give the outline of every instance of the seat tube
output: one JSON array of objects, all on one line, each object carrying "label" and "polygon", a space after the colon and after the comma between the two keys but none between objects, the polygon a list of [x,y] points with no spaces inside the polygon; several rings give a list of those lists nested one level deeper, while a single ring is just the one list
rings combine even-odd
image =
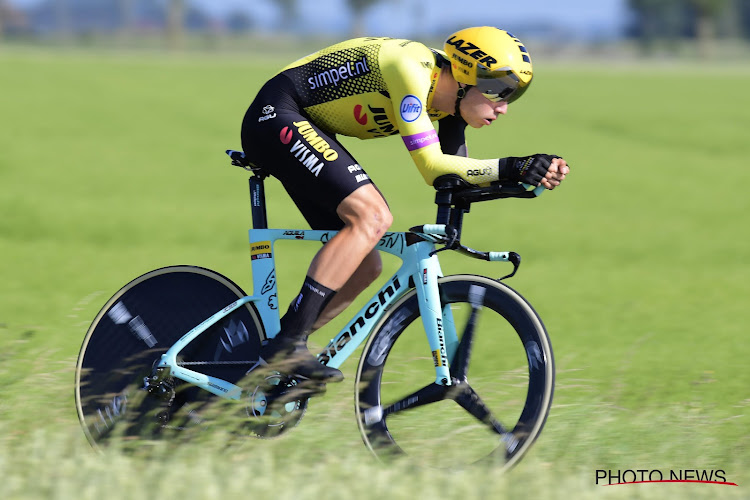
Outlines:
[{"label": "seat tube", "polygon": [[437,279],[442,274],[437,256],[433,255],[419,259],[419,276],[415,276],[415,286],[419,301],[420,312],[434,362],[436,373],[436,383],[440,385],[451,385],[451,378],[448,363],[448,353],[446,345],[446,337]]},{"label": "seat tube", "polygon": [[256,176],[254,176],[249,179],[249,184],[251,203],[251,209],[253,228],[256,229],[266,229],[268,228],[263,178]]},{"label": "seat tube", "polygon": [[280,318],[278,306],[278,301],[274,250],[275,234],[279,230],[259,229],[250,229],[249,235],[253,285],[253,295],[262,297],[262,301],[255,303],[262,320],[267,338],[274,338],[280,329]]}]

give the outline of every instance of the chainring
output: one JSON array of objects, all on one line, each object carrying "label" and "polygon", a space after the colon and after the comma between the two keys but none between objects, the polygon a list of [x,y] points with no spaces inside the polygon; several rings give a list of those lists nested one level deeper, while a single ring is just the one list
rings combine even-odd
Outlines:
[{"label": "chainring", "polygon": [[289,376],[276,371],[272,371],[265,375],[260,383],[248,390],[245,396],[245,409],[248,420],[249,429],[256,436],[262,438],[271,438],[276,437],[296,426],[305,414],[310,396],[321,393],[320,384],[314,384],[310,381]]}]

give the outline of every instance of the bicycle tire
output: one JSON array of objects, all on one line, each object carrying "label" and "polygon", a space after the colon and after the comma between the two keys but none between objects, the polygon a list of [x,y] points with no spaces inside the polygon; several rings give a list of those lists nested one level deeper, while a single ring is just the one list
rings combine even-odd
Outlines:
[{"label": "bicycle tire", "polygon": [[[79,419],[88,440],[95,447],[121,437],[164,438],[164,429],[182,430],[192,422],[201,424],[199,408],[216,397],[198,387],[179,382],[172,395],[161,400],[140,389],[163,353],[186,333],[210,316],[245,295],[241,288],[224,276],[212,270],[194,266],[170,266],[151,271],[133,280],[122,288],[105,304],[91,324],[82,343],[75,371],[75,400]],[[265,336],[259,316],[253,304],[249,303],[219,321],[179,353],[181,361],[196,363],[195,371],[213,375],[233,383],[239,381],[247,372],[246,361],[257,360],[257,353]]]},{"label": "bicycle tire", "polygon": [[[552,403],[555,373],[552,347],[544,325],[536,312],[524,298],[505,284],[485,277],[469,275],[456,275],[438,279],[443,308],[449,304],[459,338],[469,321],[471,302],[477,300],[468,295],[479,290],[483,296],[481,307],[474,319],[478,322],[473,335],[475,351],[464,388],[454,382],[453,391],[466,390],[467,384],[492,412],[509,432],[498,439],[497,430],[489,431],[486,422],[482,423],[448,398],[442,397],[428,405],[414,399],[430,400],[419,387],[442,389],[434,381],[436,358],[423,355],[426,343],[419,308],[416,290],[411,290],[390,309],[377,325],[363,350],[356,376],[355,410],[360,431],[366,446],[378,458],[406,456],[432,463],[439,455],[451,461],[439,466],[453,466],[490,460],[504,469],[510,468],[522,458],[542,431]],[[515,403],[517,408],[509,409]]]}]

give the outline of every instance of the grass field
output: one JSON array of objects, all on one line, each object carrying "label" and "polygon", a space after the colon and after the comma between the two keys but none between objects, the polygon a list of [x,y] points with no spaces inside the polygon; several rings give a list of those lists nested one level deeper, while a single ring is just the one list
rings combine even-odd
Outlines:
[{"label": "grass field", "polygon": [[[535,85],[504,119],[469,136],[472,156],[491,157],[547,152],[565,155],[574,170],[561,189],[533,201],[511,200],[476,206],[467,217],[464,242],[476,248],[519,251],[525,259],[519,275],[508,282],[535,305],[551,334],[558,367],[555,401],[547,426],[527,458],[508,475],[485,466],[446,473],[407,466],[375,465],[361,443],[352,411],[353,360],[343,367],[348,379],[312,405],[300,427],[281,440],[186,445],[177,458],[158,446],[130,456],[111,449],[101,456],[91,452],[78,425],[73,402],[73,373],[80,342],[95,313],[122,284],[151,269],[172,264],[196,264],[222,272],[250,293],[251,279],[245,232],[249,225],[246,174],[227,163],[222,150],[239,146],[239,126],[245,109],[262,82],[279,68],[271,59],[50,52],[17,49],[0,53],[0,114],[3,120],[0,147],[0,498],[212,498],[261,494],[279,498],[526,498],[539,497],[740,498],[750,496],[750,343],[747,338],[750,267],[748,263],[748,143],[750,67],[656,66],[537,63]],[[343,140],[387,196],[395,216],[394,231],[434,220],[433,191],[423,183],[398,138],[373,141]],[[595,484],[596,469],[720,469],[740,487],[708,485],[632,485],[606,488]],[[316,247],[289,246],[279,276],[282,305],[294,294]],[[278,184],[269,183],[270,220],[277,227],[305,227]],[[446,255],[443,270],[502,276],[505,268]],[[322,343],[332,336],[335,325],[314,337]]]}]

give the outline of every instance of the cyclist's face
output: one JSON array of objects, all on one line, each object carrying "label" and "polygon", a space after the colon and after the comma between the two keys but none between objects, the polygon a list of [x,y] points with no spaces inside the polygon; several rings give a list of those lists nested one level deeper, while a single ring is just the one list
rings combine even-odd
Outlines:
[{"label": "cyclist's face", "polygon": [[508,109],[508,103],[504,101],[496,102],[491,101],[484,96],[476,87],[472,87],[466,95],[461,104],[461,116],[472,128],[480,128],[483,126],[489,125],[500,115],[506,114]]}]

